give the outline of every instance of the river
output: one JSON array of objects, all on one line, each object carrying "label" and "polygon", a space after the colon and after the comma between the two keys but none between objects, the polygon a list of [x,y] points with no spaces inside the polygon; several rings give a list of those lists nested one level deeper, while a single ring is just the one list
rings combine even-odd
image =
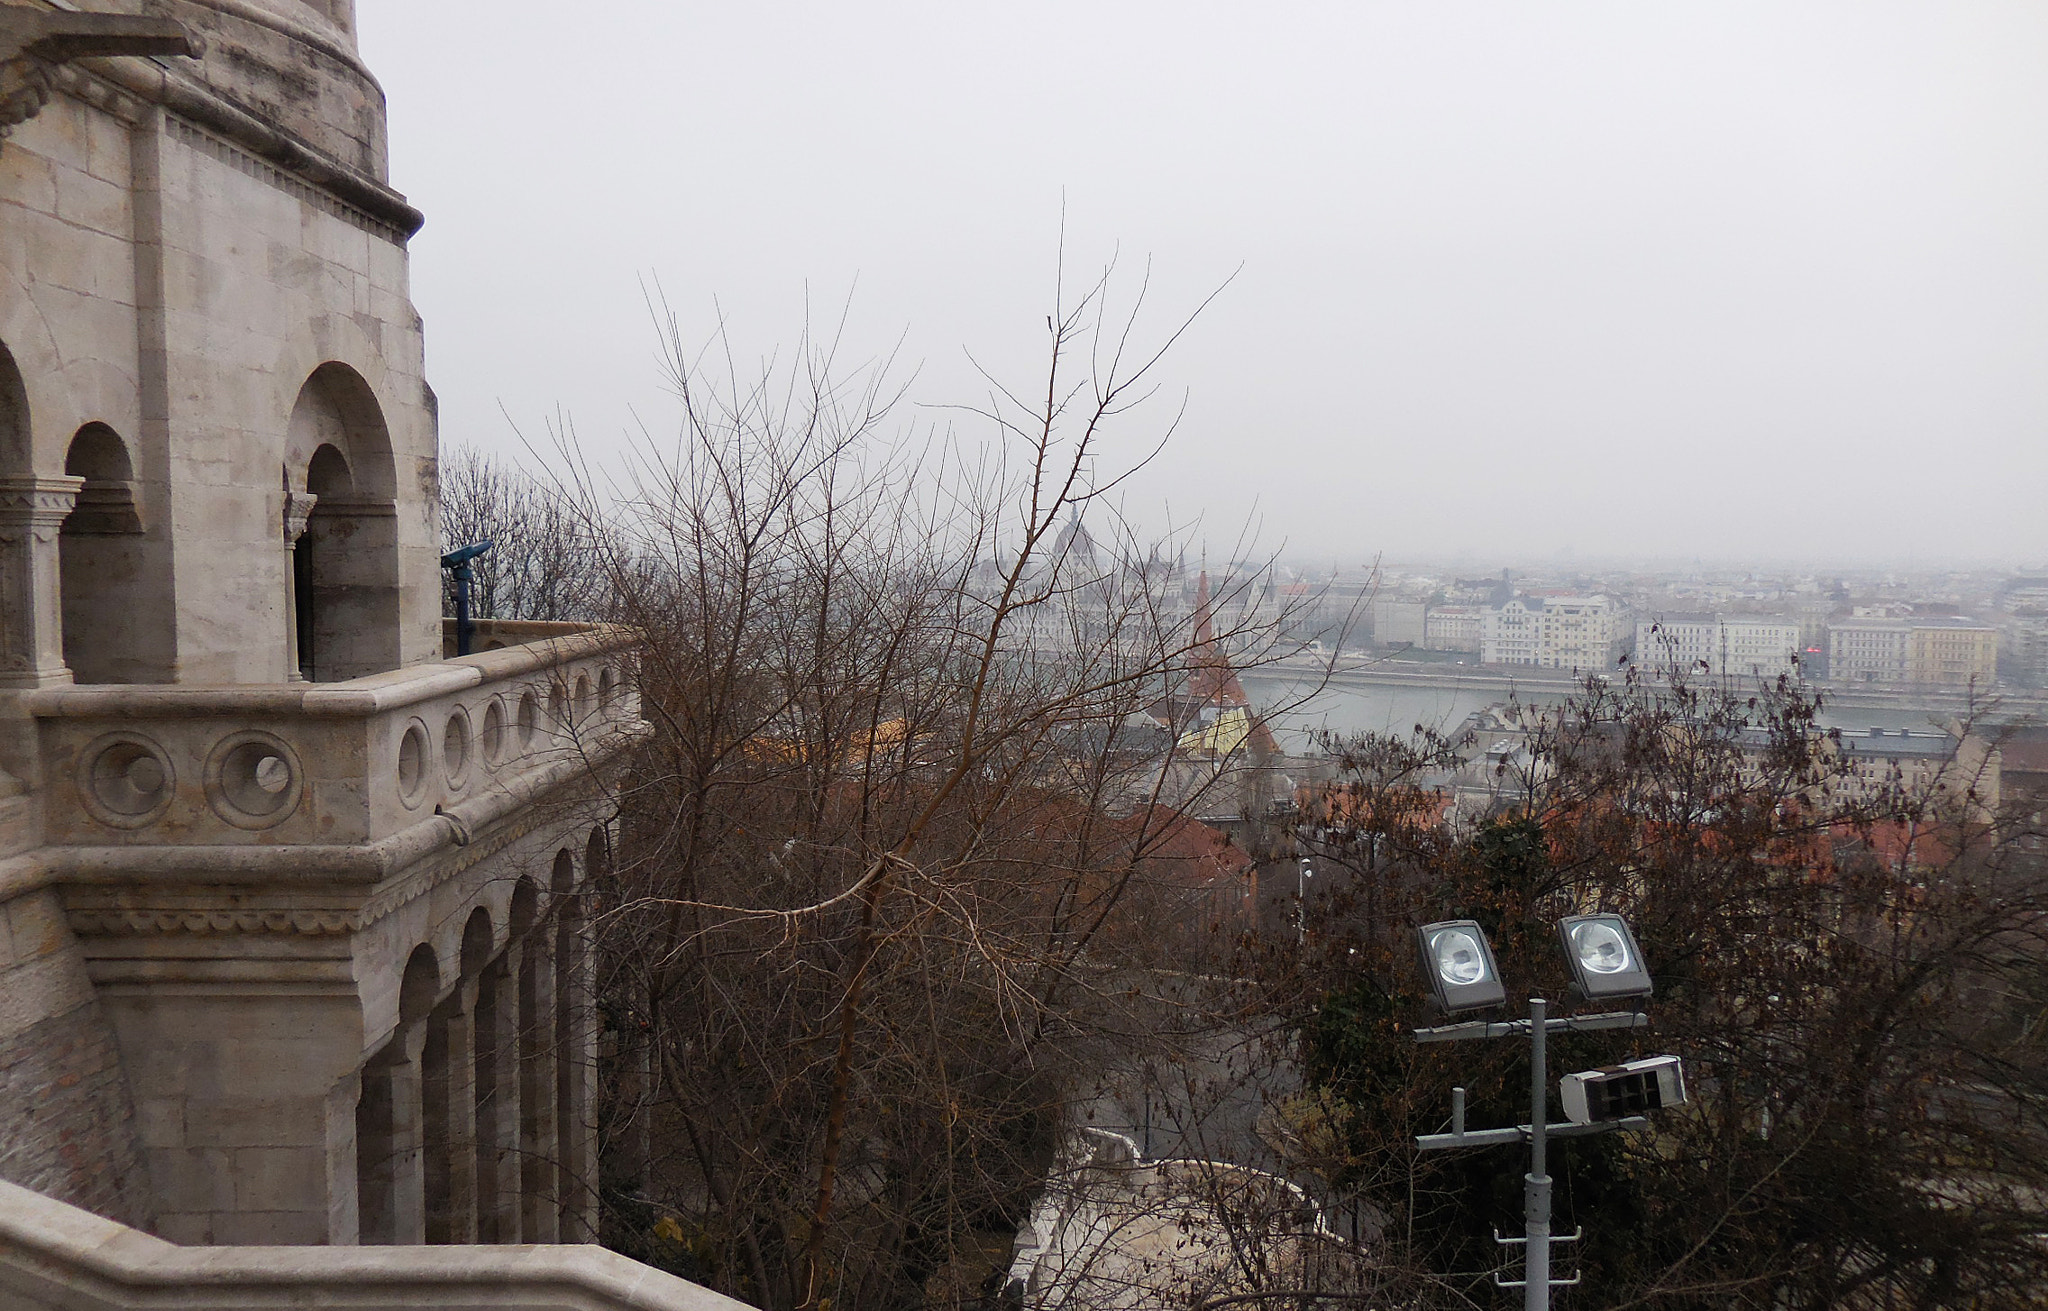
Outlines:
[{"label": "river", "polygon": [[[1309,683],[1282,675],[1252,674],[1241,680],[1255,708],[1273,715],[1273,729],[1288,752],[1305,752],[1319,729],[1347,736],[1367,732],[1409,733],[1418,724],[1443,731],[1454,728],[1473,712],[1507,697],[1503,679],[1485,676],[1447,675],[1425,683],[1365,683],[1327,687],[1302,700]],[[1938,725],[1952,712],[1918,707],[1853,708],[1839,713],[1828,707],[1824,696],[1820,723],[1849,732],[1872,728],[1925,730]],[[1556,703],[1563,695],[1547,687],[1537,691],[1521,690],[1518,698],[1526,705]]]}]

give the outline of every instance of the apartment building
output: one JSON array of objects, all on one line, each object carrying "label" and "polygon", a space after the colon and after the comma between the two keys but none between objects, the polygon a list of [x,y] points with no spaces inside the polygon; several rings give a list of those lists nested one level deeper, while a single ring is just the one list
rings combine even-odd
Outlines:
[{"label": "apartment building", "polygon": [[1432,607],[1425,616],[1425,647],[1431,650],[1477,653],[1481,651],[1485,607],[1466,605]]},{"label": "apartment building", "polygon": [[1607,596],[1515,597],[1482,612],[1480,648],[1481,663],[1575,670],[1595,670],[1609,668],[1623,652],[1634,631],[1625,608]]},{"label": "apartment building", "polygon": [[1901,684],[1964,688],[1972,685],[1989,686],[1997,679],[1998,629],[1967,618],[1854,616],[1829,625],[1829,677],[1835,681]]},{"label": "apartment building", "polygon": [[1916,619],[1909,638],[1907,653],[1909,682],[1922,685],[1949,687],[1990,686],[1996,679],[1998,632],[1995,627],[1972,620],[1960,619]]},{"label": "apartment building", "polygon": [[1373,641],[1380,646],[1423,646],[1426,638],[1426,603],[1422,600],[1399,598],[1376,598],[1370,605]]},{"label": "apartment building", "polygon": [[1702,614],[1678,612],[1642,617],[1635,626],[1635,660],[1650,669],[1738,676],[1768,677],[1797,672],[1802,633],[1798,620],[1781,616]]},{"label": "apartment building", "polygon": [[1497,606],[1487,608],[1482,616],[1481,635],[1481,662],[1489,665],[1538,666],[1542,664],[1543,649],[1541,628],[1542,602],[1531,598],[1515,597]]},{"label": "apartment building", "polygon": [[1829,678],[1837,682],[1907,683],[1908,653],[1911,642],[1912,622],[1903,618],[1864,616],[1840,620],[1830,624],[1828,632]]}]

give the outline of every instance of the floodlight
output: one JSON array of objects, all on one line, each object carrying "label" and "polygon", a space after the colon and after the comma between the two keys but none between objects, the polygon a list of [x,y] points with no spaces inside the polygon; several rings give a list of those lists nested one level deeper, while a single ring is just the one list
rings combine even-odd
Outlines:
[{"label": "floodlight", "polygon": [[1568,1118],[1575,1123],[1590,1124],[1625,1118],[1684,1103],[1687,1099],[1679,1057],[1664,1055],[1564,1076],[1560,1088],[1562,1104]]},{"label": "floodlight", "polygon": [[1485,933],[1474,920],[1457,920],[1424,925],[1418,932],[1422,969],[1441,1008],[1448,1013],[1500,1005],[1506,998]]},{"label": "floodlight", "polygon": [[1648,997],[1653,989],[1650,974],[1626,922],[1618,915],[1598,914],[1567,917],[1558,923],[1561,939],[1579,991],[1591,1000]]}]

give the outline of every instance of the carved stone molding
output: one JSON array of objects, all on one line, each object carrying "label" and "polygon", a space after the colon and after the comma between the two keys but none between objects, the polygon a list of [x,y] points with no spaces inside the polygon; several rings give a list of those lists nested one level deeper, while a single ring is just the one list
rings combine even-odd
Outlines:
[{"label": "carved stone molding", "polygon": [[333,910],[271,910],[267,911],[78,909],[67,912],[67,919],[74,933],[81,937],[134,937],[170,935],[283,934],[306,936],[338,936],[353,933],[359,926],[356,914]]},{"label": "carved stone molding", "polygon": [[64,476],[49,478],[26,478],[0,479],[0,529],[29,526],[60,526],[76,503],[85,481],[81,478]]}]

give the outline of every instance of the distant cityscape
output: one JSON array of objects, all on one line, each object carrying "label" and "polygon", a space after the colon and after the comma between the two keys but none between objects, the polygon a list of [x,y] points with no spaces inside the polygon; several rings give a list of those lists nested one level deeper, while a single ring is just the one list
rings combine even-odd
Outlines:
[{"label": "distant cityscape", "polygon": [[1574,572],[1507,569],[1477,578],[1421,565],[1283,571],[1267,602],[1289,610],[1292,635],[1327,652],[1402,653],[1411,658],[1589,673],[1635,664],[1658,672],[1796,678],[1834,683],[1951,690],[2048,687],[2048,572],[1830,573],[1823,574]]}]

